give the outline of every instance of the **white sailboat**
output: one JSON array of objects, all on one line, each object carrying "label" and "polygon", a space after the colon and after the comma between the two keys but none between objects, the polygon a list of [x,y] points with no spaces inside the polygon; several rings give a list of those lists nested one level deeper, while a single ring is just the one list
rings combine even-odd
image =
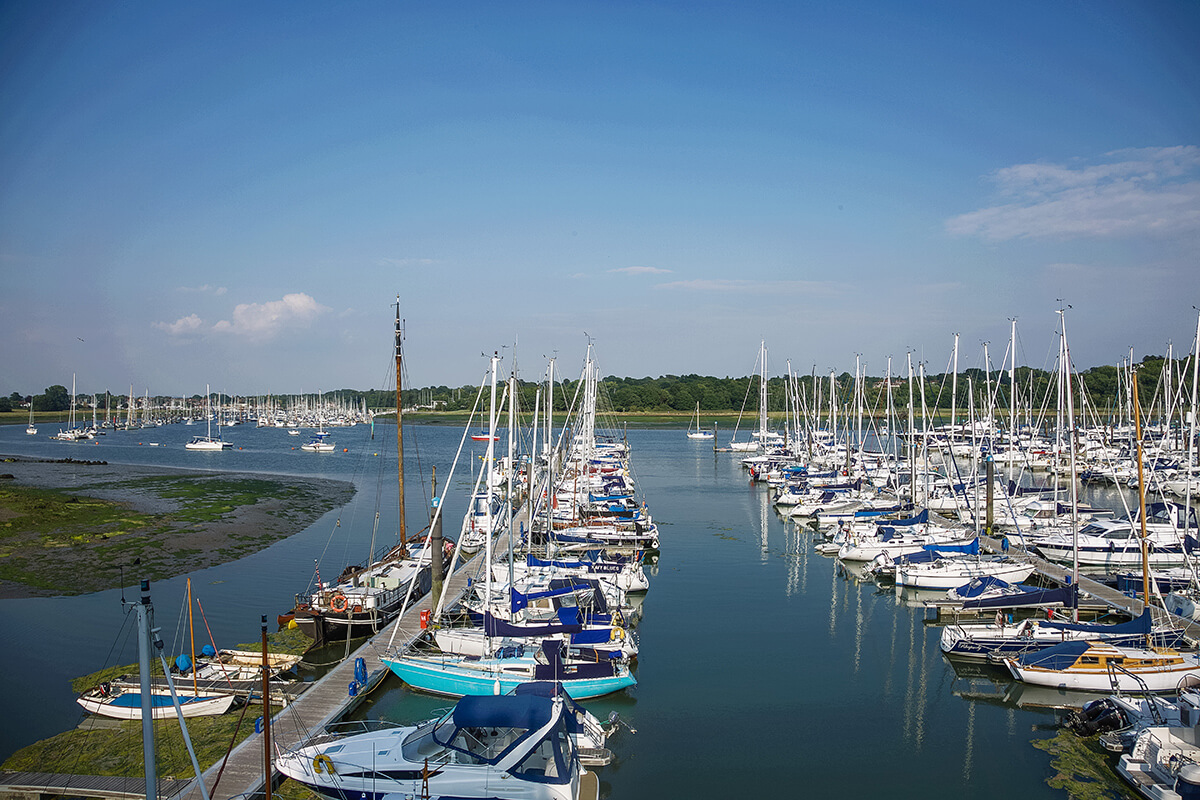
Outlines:
[{"label": "white sailboat", "polygon": [[34,422],[34,408],[33,399],[31,396],[30,401],[30,417],[26,432],[29,435],[37,435],[38,430]]},{"label": "white sailboat", "polygon": [[715,435],[713,431],[701,429],[699,419],[699,403],[697,401],[694,422],[695,420],[695,429],[689,428],[687,435],[689,439],[696,440],[712,440]]},{"label": "white sailboat", "polygon": [[210,386],[206,385],[206,405],[207,429],[208,433],[205,437],[195,436],[185,445],[185,449],[200,451],[219,451],[232,448],[232,443],[224,442],[220,436],[220,424],[218,420],[218,436],[214,439],[212,435],[212,417],[210,393]]},{"label": "white sailboat", "polygon": [[92,437],[88,433],[83,430],[76,427],[76,389],[75,376],[73,373],[69,421],[67,430],[60,429],[53,438],[60,441],[74,442],[84,440]]}]

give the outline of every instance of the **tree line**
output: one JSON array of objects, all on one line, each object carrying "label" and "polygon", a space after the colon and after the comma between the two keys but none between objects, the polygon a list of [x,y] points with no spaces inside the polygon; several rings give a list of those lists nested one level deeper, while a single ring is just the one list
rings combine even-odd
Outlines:
[{"label": "tree line", "polygon": [[[690,374],[637,378],[606,377],[600,381],[599,391],[603,406],[617,412],[650,413],[691,412],[697,407],[710,413],[757,412],[759,404],[759,376],[721,377]],[[914,380],[913,403],[918,409],[923,399],[927,410],[967,409],[971,399],[979,410],[991,404],[1003,415],[1009,406],[1013,381],[1007,371],[987,373],[975,367],[958,373],[957,398],[952,398],[953,375],[946,373],[925,375],[923,381]],[[1172,397],[1177,411],[1190,395],[1192,358],[1168,360],[1161,356],[1145,356],[1137,367],[1139,393],[1143,409],[1165,408]],[[1076,407],[1105,411],[1127,406],[1129,389],[1124,367],[1098,366],[1072,375],[1072,386]],[[402,396],[404,407],[442,411],[469,411],[476,401],[478,386],[439,386],[405,389]],[[1055,409],[1058,373],[1018,366],[1015,377],[1017,406]],[[13,391],[8,397],[0,396],[0,411],[17,410],[32,402],[35,411],[67,411],[70,406],[70,392],[59,384],[31,397]],[[361,406],[364,398],[369,409],[395,408],[395,389],[342,389],[323,393],[319,398]],[[830,375],[809,375],[797,376],[794,385],[811,411],[814,402],[827,412],[830,401]],[[880,375],[862,379],[863,404],[868,414],[886,414],[889,381]],[[840,410],[851,405],[855,391],[855,377],[847,371],[833,377],[833,397]],[[768,412],[785,412],[788,403],[787,378],[777,377],[768,379]],[[564,414],[575,400],[580,381],[567,379],[555,385],[554,412]],[[518,380],[518,407],[527,412],[542,400],[543,385]],[[909,402],[908,377],[890,376],[892,406],[903,409]],[[97,396],[97,407],[123,411],[128,403],[126,396],[107,393]],[[151,405],[166,406],[182,398],[152,396]],[[262,403],[267,396],[237,398],[242,402]],[[90,408],[91,394],[79,398],[78,407]],[[203,396],[194,395],[187,402],[203,404]],[[222,395],[214,403],[224,402],[228,395]]]}]

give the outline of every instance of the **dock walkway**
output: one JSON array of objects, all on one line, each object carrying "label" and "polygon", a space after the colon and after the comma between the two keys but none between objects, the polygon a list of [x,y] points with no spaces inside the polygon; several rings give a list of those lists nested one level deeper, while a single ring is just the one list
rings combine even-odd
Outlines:
[{"label": "dock walkway", "polygon": [[[145,780],[141,777],[99,776],[30,772],[0,771],[0,797],[24,800],[37,800],[57,796],[96,798],[122,800],[134,800],[145,797]],[[191,785],[193,781],[168,778],[159,778],[157,786],[157,795],[160,800],[177,797],[179,793]]]}]

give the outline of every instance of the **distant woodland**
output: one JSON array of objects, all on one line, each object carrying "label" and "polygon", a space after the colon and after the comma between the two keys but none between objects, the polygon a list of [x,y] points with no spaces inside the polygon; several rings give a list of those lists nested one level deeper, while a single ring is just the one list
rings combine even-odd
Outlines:
[{"label": "distant woodland", "polygon": [[[702,412],[758,412],[759,376],[721,378],[691,374],[636,378],[603,377],[600,384],[601,405],[616,412],[653,413],[692,412],[698,403]],[[926,410],[966,409],[995,407],[1002,416],[1009,408],[1012,391],[1009,373],[971,368],[957,374],[957,403],[952,398],[953,375],[946,373],[913,376],[914,406],[921,408],[922,387]],[[1148,412],[1180,414],[1191,404],[1193,358],[1168,360],[1161,356],[1146,356],[1136,367],[1141,405]],[[1098,366],[1072,375],[1072,395],[1076,408],[1102,414],[1128,409],[1130,402],[1129,366]],[[833,377],[833,396],[840,410],[856,405],[859,390],[867,414],[886,415],[888,383],[882,376],[857,378],[847,371]],[[1060,374],[1027,367],[1017,367],[1015,400],[1018,409],[1056,409],[1059,396]],[[449,411],[470,411],[479,393],[479,386],[434,386],[404,390],[404,407]],[[36,411],[62,411],[69,408],[70,394],[63,386],[53,386],[32,398],[15,393],[0,398],[0,411],[27,408],[31,399]],[[364,398],[369,409],[394,409],[394,389],[343,389],[322,393],[321,400],[361,408]],[[831,376],[810,374],[794,377],[794,389],[804,397],[801,408],[829,410]],[[768,412],[785,412],[790,399],[785,376],[768,379]],[[891,402],[896,409],[906,408],[909,401],[909,382],[906,365],[902,363],[903,375],[891,377]],[[214,395],[212,403],[251,406],[270,400],[285,406],[294,396],[256,397]],[[556,382],[554,404],[556,412],[566,412],[576,394],[578,379]],[[530,411],[544,385],[520,380],[520,408]],[[203,406],[204,398],[197,394],[189,398],[150,396],[152,406]],[[120,411],[128,405],[126,396],[98,394],[96,406]],[[91,409],[92,394],[78,396],[78,407]]]}]

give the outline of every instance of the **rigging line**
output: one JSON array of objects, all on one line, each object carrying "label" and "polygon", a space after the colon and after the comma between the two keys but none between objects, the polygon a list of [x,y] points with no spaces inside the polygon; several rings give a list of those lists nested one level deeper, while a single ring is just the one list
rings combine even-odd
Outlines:
[{"label": "rigging line", "polygon": [[[125,619],[115,635],[113,642],[105,659],[102,663],[106,666],[102,670],[110,667],[118,649],[123,650],[128,646],[130,635],[134,632],[131,623],[133,607],[129,606],[123,609],[125,613]],[[80,725],[87,719],[89,732],[96,730],[96,726],[100,719],[100,715],[91,714],[80,707]],[[75,748],[71,771],[67,774],[77,774],[84,752],[82,748]],[[125,777],[137,777],[127,772]],[[90,691],[93,687],[87,687],[84,692]],[[135,765],[130,764],[130,770]],[[69,754],[63,752],[64,756]]]}]

